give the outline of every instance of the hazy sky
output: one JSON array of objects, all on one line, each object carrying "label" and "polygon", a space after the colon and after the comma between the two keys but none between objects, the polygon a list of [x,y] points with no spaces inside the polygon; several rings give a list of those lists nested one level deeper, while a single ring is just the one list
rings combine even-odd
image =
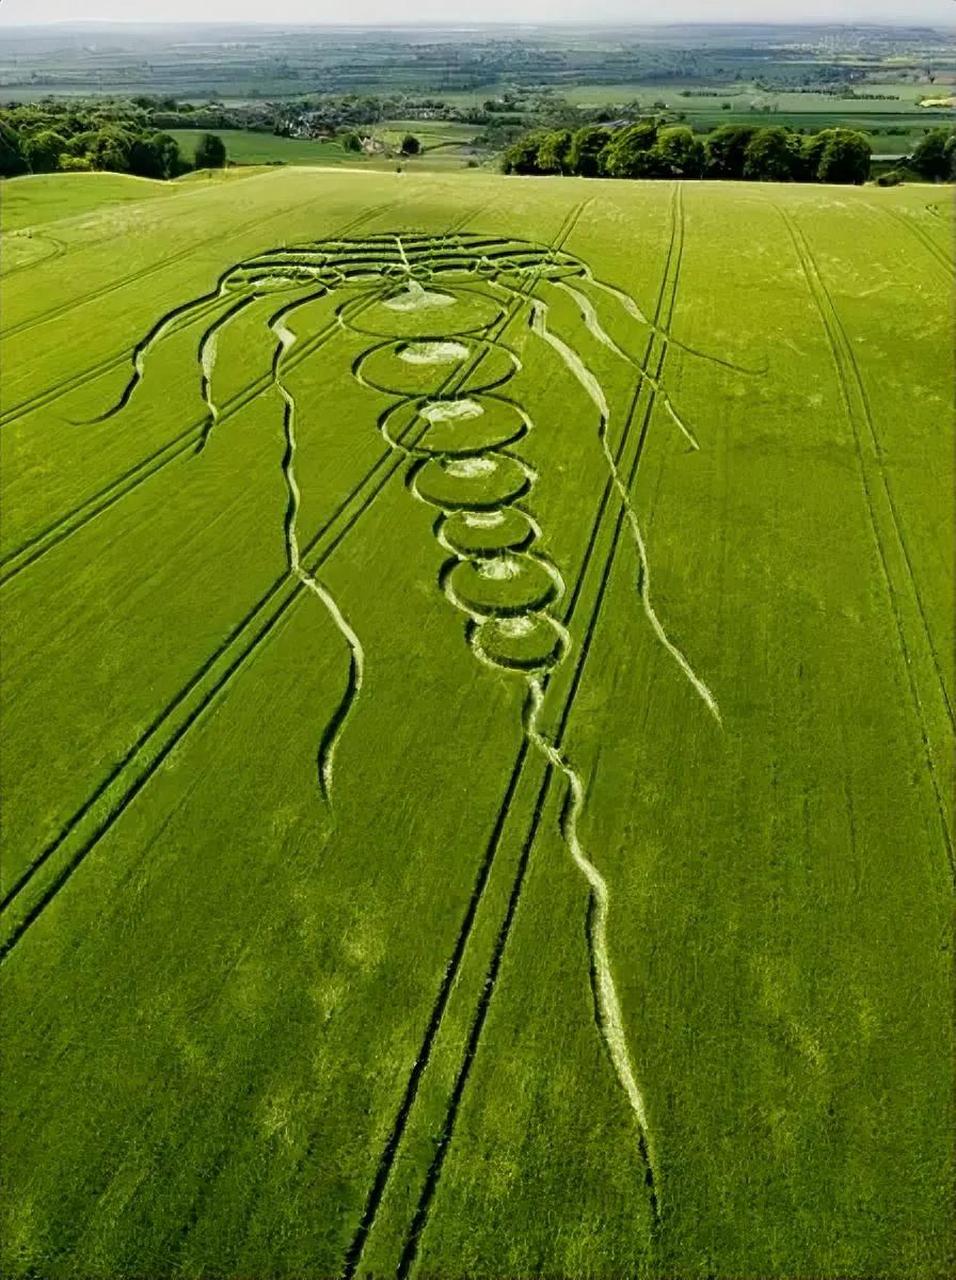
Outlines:
[{"label": "hazy sky", "polygon": [[671,0],[665,5],[641,4],[639,0],[484,0],[474,5],[449,5],[447,0],[350,0],[345,5],[339,0],[229,0],[83,0],[0,0],[0,25],[25,24],[53,21],[267,21],[271,24],[294,23],[394,23],[398,21],[455,21],[466,24],[482,21],[533,21],[562,20],[640,22],[669,21],[817,21],[834,23],[865,20],[956,24],[956,0]]}]

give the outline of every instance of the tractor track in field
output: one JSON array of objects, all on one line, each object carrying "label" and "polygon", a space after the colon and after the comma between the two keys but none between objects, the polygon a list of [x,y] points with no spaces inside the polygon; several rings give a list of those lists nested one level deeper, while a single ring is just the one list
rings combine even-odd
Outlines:
[{"label": "tractor track in field", "polygon": [[905,215],[884,205],[879,205],[879,210],[909,231],[922,245],[935,260],[937,264],[950,279],[956,276],[956,263],[933,239],[925,230]]},{"label": "tractor track in field", "polygon": [[[853,349],[805,236],[788,212],[778,205],[774,205],[785,223],[812,299],[824,329],[838,381],[846,415],[853,437],[863,498],[898,639],[898,646],[916,716],[926,764],[934,794],[951,876],[956,880],[956,859],[923,701],[913,669],[909,643],[888,561],[882,526],[874,507],[873,494],[864,460],[859,417],[870,435],[884,497],[889,508],[899,553],[905,566],[907,580],[921,619],[923,634],[936,674],[941,696],[952,725],[954,721],[953,710],[901,527],[896,507],[882,463],[882,451],[875,429],[871,406]],[[854,406],[854,397],[859,405],[859,415]]]},{"label": "tractor track in field", "polygon": [[[361,1218],[343,1259],[342,1280],[353,1280],[358,1271],[361,1257],[382,1200],[470,940],[530,752],[530,739],[524,733],[483,854],[464,914],[394,1120],[376,1166]],[[440,1135],[403,1248],[397,1275],[406,1277],[414,1262],[447,1151],[453,1135],[455,1121],[492,998],[551,781],[552,767],[547,765],[534,807],[530,827],[522,846],[503,922],[500,926]],[[621,507],[586,633],[575,667],[571,690],[562,715],[562,726],[567,724],[610,576],[625,517]],[[608,476],[585,549],[580,568],[562,621],[567,627],[577,608],[614,489]],[[671,233],[657,303],[655,325],[661,320],[677,240],[679,244],[666,326],[672,319],[683,250],[683,220],[675,196]],[[617,451],[618,464],[626,452],[644,381],[638,377],[629,407]],[[654,404],[651,391],[628,484],[634,484]],[[644,365],[649,364],[657,334],[652,330],[646,344]],[[648,1177],[651,1169],[646,1149],[639,1151]],[[656,376],[660,377],[667,348],[664,342]],[[574,224],[559,233],[559,244],[567,240]],[[652,1209],[656,1215],[656,1193],[650,1188]]]},{"label": "tractor track in field", "polygon": [[[154,773],[235,676],[246,666],[258,648],[284,619],[295,602],[309,589],[307,582],[284,575],[277,579],[167,705],[162,709],[81,806],[8,889],[0,903],[0,914],[12,908],[36,875],[54,859],[67,841],[84,823],[93,827],[89,835],[78,837],[78,847],[63,860],[64,865],[54,872],[51,883],[28,906],[0,940],[0,965],[88,855],[146,785]],[[406,460],[389,448],[379,456],[299,554],[306,575],[313,578]],[[120,782],[123,774],[145,756],[145,768],[128,783],[126,791],[112,803],[109,794]],[[162,742],[154,741],[174,713],[182,712],[183,722]],[[246,632],[252,636],[236,656],[231,651]],[[339,332],[338,316],[322,332]],[[454,229],[459,229],[476,214],[468,212]],[[184,706],[194,694],[197,700],[189,710]],[[279,316],[291,309],[287,304],[279,309]],[[298,358],[305,358],[305,341]],[[350,300],[342,305],[364,301],[360,298]],[[514,316],[504,318],[505,328]],[[270,604],[275,607],[263,620]],[[208,688],[200,688],[209,676]]]},{"label": "tractor track in field", "polygon": [[[200,305],[195,302],[179,304],[171,308],[152,325],[145,338],[119,352],[104,358],[88,368],[5,410],[0,416],[0,426],[4,426],[91,382],[136,357],[141,348],[145,350],[152,336],[167,324],[192,311],[194,319],[202,318],[222,302],[219,285],[225,272],[219,275],[216,289],[205,294]],[[346,235],[394,206],[397,201],[386,201],[358,216],[333,233],[334,237]],[[172,265],[195,250],[198,246],[163,261],[161,267]],[[137,282],[135,276],[113,284],[107,291]],[[93,300],[102,294],[93,292],[74,306]],[[300,206],[296,204],[276,215],[283,216]],[[251,223],[237,229],[239,233],[258,223]],[[13,330],[0,336],[9,336]]]},{"label": "tractor track in field", "polygon": [[67,253],[67,243],[46,232],[12,232],[7,234],[7,239],[34,241],[53,245],[53,250],[39,258],[5,269],[0,270],[0,284],[22,272],[41,265],[50,263]]},{"label": "tractor track in field", "polygon": [[[143,483],[157,475],[167,466],[191,450],[201,452],[208,440],[210,422],[208,415],[195,421],[173,438],[90,497],[0,559],[0,588],[67,538],[81,529]],[[273,386],[270,374],[264,373],[220,406],[216,420],[220,422],[238,412]],[[338,321],[334,320],[327,323],[319,332],[304,340],[287,363],[293,370],[339,331]],[[208,328],[200,338],[197,359],[202,375],[203,346],[209,332]],[[211,328],[231,317],[229,313],[224,317],[218,317]]]}]

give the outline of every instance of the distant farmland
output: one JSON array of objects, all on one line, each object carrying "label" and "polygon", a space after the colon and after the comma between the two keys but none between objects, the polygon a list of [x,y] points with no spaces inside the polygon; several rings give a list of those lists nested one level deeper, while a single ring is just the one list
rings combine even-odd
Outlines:
[{"label": "distant farmland", "polygon": [[2,995],[3,1275],[26,1278],[427,1276],[937,1277],[952,1273],[953,1113],[952,966],[953,484],[951,204],[939,190],[642,183],[288,169],[236,180],[160,185],[96,174],[18,180],[3,187],[0,599],[2,606]]}]

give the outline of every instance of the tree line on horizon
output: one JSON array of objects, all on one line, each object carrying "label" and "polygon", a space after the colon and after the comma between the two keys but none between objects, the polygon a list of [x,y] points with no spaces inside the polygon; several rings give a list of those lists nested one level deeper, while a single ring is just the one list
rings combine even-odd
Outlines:
[{"label": "tree line on horizon", "polygon": [[[831,127],[806,136],[784,126],[760,126],[746,123],[722,125],[702,139],[686,125],[666,125],[658,120],[646,120],[616,128],[589,125],[576,130],[533,131],[514,142],[503,154],[502,167],[504,173],[642,179],[710,179],[752,181],[862,184],[870,177],[871,143],[861,131]],[[952,180],[956,173],[956,130],[939,129],[925,135],[906,165],[927,181]]]},{"label": "tree line on horizon", "polygon": [[68,111],[58,113],[54,121],[30,106],[0,112],[0,177],[57,172],[109,171],[156,179],[174,178],[194,168],[222,168],[227,161],[225,144],[217,134],[204,134],[199,138],[192,161],[183,156],[177,141],[168,133],[156,129],[137,117],[111,118],[94,111]]}]

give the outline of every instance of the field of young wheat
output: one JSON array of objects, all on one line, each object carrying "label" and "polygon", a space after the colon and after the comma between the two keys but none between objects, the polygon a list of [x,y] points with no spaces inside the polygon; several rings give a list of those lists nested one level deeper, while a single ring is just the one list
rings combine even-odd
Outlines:
[{"label": "field of young wheat", "polygon": [[847,189],[283,171],[202,185],[78,175],[6,183],[0,283],[2,734],[3,1273],[12,1277],[704,1276],[939,1276],[949,1273],[953,1111],[952,1032],[953,441],[950,207],[931,187]]}]

